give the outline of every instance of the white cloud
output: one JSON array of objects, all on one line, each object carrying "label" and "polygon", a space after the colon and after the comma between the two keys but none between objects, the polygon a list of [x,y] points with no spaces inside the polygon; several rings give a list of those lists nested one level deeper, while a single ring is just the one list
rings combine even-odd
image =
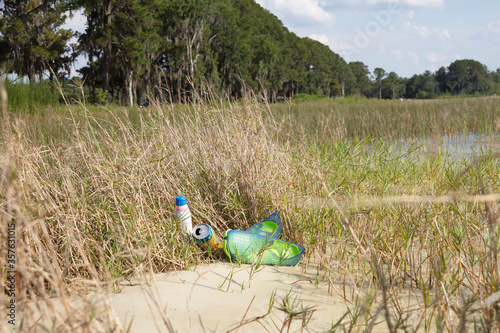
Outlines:
[{"label": "white cloud", "polygon": [[430,67],[429,71],[431,72],[435,72],[437,71],[439,66],[437,66],[433,64],[430,66]]},{"label": "white cloud", "polygon": [[86,17],[82,10],[78,10],[73,12],[73,17],[70,17],[69,12],[65,14],[67,15],[67,16],[65,24],[62,25],[61,28],[66,29],[70,29],[76,32],[84,32],[86,28]]},{"label": "white cloud", "polygon": [[440,38],[444,38],[451,39],[451,36],[448,30],[446,29],[440,29],[438,33],[438,35]]},{"label": "white cloud", "polygon": [[402,16],[406,18],[411,19],[414,17],[415,13],[415,11],[413,10],[407,10],[402,13]]},{"label": "white cloud", "polygon": [[312,33],[314,34],[310,34],[309,37],[310,38],[314,40],[318,41],[324,44],[327,44],[328,42],[328,37],[326,35],[322,34],[318,34]]},{"label": "white cloud", "polygon": [[323,9],[317,0],[256,0],[257,3],[273,12],[280,13],[286,17],[288,13],[301,20],[314,21],[312,22],[332,23],[336,17],[333,14]]},{"label": "white cloud", "polygon": [[430,52],[426,57],[429,62],[434,63],[446,61],[447,57],[439,54],[433,53],[435,52]]},{"label": "white cloud", "polygon": [[337,53],[344,58],[347,62],[355,60],[354,56],[358,54],[359,54],[359,50],[356,49],[352,44],[345,42],[339,42],[331,41],[328,45],[332,50],[333,51]]},{"label": "white cloud", "polygon": [[405,58],[403,56],[403,52],[401,50],[397,49],[393,49],[390,51],[397,59],[401,59]]},{"label": "white cloud", "polygon": [[440,7],[444,5],[444,0],[401,0],[401,3],[409,6],[416,7]]},{"label": "white cloud", "polygon": [[496,33],[500,33],[500,20],[495,20],[497,21],[491,21],[488,25],[488,30],[491,32]]},{"label": "white cloud", "polygon": [[419,65],[420,58],[419,55],[413,52],[408,52],[408,56],[412,59],[415,64],[415,65]]},{"label": "white cloud", "polygon": [[418,26],[408,21],[407,21],[403,23],[403,28],[405,29],[413,32],[416,33],[422,37],[426,38],[427,37],[430,35],[430,32],[428,28],[424,26]]},{"label": "white cloud", "polygon": [[451,39],[451,36],[448,30],[443,28],[435,27],[419,26],[409,21],[407,21],[403,23],[403,28],[414,33],[415,33],[424,38],[427,38],[435,36],[444,39]]},{"label": "white cloud", "polygon": [[355,7],[360,6],[378,6],[383,5],[398,6],[421,7],[444,7],[444,0],[324,0],[320,2],[322,7],[330,7],[338,5],[347,5]]}]

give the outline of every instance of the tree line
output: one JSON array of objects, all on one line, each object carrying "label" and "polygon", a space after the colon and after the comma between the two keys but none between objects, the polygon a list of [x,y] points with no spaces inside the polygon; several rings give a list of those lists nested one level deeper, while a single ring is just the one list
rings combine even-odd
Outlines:
[{"label": "tree line", "polygon": [[373,76],[372,89],[375,88],[378,93],[370,92],[373,98],[376,94],[378,98],[392,99],[397,98],[411,98],[424,99],[435,98],[444,95],[483,95],[496,94],[500,92],[500,68],[495,71],[489,71],[487,67],[476,60],[468,59],[460,59],[453,62],[447,67],[441,67],[436,72],[426,71],[422,74],[414,75],[410,78],[401,78],[395,72],[386,73],[382,68],[375,68]]},{"label": "tree line", "polygon": [[[252,0],[5,0],[0,17],[0,67],[2,72],[26,76],[33,85],[45,74],[51,80],[69,80],[70,68],[78,56],[85,55],[88,64],[79,71],[90,92],[89,98],[94,102],[119,102],[125,105],[143,102],[190,102],[215,94],[234,100],[248,94],[257,94],[271,101],[283,98],[291,98],[298,93],[322,95],[328,97],[360,95],[372,98],[432,98],[442,94],[487,94],[496,92],[500,82],[500,69],[491,73],[485,66],[474,60],[458,60],[434,73],[428,72],[403,79],[393,72],[387,73],[381,68],[375,68],[372,74],[362,62],[347,62],[325,45],[309,38],[302,38],[289,31],[275,16]],[[76,33],[60,27],[75,10],[83,10],[86,18],[86,30],[82,33]],[[77,37],[78,43],[69,43],[72,37]]]}]

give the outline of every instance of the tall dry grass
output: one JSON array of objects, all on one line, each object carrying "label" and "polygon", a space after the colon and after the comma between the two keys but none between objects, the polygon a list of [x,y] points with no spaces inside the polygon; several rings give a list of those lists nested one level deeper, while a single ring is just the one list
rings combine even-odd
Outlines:
[{"label": "tall dry grass", "polygon": [[[475,159],[449,157],[441,149],[423,159],[411,146],[404,151],[385,139],[417,136],[430,127],[432,135],[449,134],[441,123],[461,124],[471,115],[480,120],[471,130],[492,134],[500,111],[498,100],[476,99],[478,106],[466,100],[424,102],[407,112],[396,103],[283,105],[270,106],[247,100],[233,104],[217,102],[132,109],[91,107],[85,105],[49,108],[28,114],[3,112],[1,188],[2,219],[0,238],[8,240],[8,224],[16,223],[16,271],[18,315],[24,331],[72,331],[123,330],[104,295],[96,305],[83,296],[92,291],[117,291],[120,281],[145,274],[188,268],[201,262],[224,259],[220,253],[209,253],[184,239],[172,216],[175,196],[182,194],[187,197],[195,222],[212,224],[219,238],[227,228],[244,229],[276,209],[282,211],[284,238],[304,244],[308,250],[300,267],[318,272],[317,283],[327,284],[333,294],[347,286],[358,293],[342,294],[350,311],[331,327],[338,331],[369,330],[381,321],[388,330],[429,331],[491,331],[499,328],[498,292],[498,196],[499,190],[498,154],[494,150]],[[7,273],[8,246],[0,249],[0,266],[4,277]],[[42,311],[60,319],[52,322],[38,321]],[[447,108],[458,111],[442,115]],[[2,305],[10,299],[3,293]]]},{"label": "tall dry grass", "polygon": [[[270,210],[284,208],[284,203],[299,175],[292,168],[290,156],[275,138],[280,124],[263,122],[263,111],[255,102],[248,103],[228,108],[199,105],[134,110],[132,121],[126,109],[90,111],[86,106],[69,107],[62,111],[49,108],[40,113],[12,114],[3,133],[2,148],[2,201],[4,222],[16,224],[17,280],[19,284],[17,299],[20,309],[30,309],[24,304],[40,298],[50,303],[53,297],[77,295],[93,290],[116,290],[119,280],[148,272],[163,272],[175,269],[185,269],[204,260],[214,258],[183,238],[172,216],[176,195],[187,196],[196,223],[206,222],[212,225],[220,237],[227,228],[247,228]],[[38,326],[36,313],[22,313],[23,327],[31,329]],[[4,275],[8,248],[2,247],[0,266]],[[63,320],[62,329],[74,328],[83,323]],[[92,325],[104,321],[104,328],[115,324],[100,318],[93,318]],[[61,317],[70,319],[74,310],[66,306]],[[2,223],[2,238],[7,239],[6,223]]]}]

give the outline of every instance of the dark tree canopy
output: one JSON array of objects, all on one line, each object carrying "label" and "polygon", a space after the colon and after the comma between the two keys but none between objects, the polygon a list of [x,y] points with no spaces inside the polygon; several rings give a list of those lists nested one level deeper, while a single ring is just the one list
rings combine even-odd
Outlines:
[{"label": "dark tree canopy", "polygon": [[7,73],[14,73],[20,76],[27,76],[33,84],[36,75],[40,75],[51,68],[55,72],[70,72],[70,65],[74,58],[71,54],[68,43],[72,35],[72,31],[59,28],[66,19],[66,12],[72,9],[72,4],[66,1],[32,0],[5,0],[3,9],[0,18],[0,61],[2,70]]}]

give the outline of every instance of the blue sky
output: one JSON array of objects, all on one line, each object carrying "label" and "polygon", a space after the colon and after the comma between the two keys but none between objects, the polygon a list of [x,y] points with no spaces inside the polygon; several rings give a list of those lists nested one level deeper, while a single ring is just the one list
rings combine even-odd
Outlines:
[{"label": "blue sky", "polygon": [[[347,61],[361,61],[366,64],[371,72],[378,66],[388,72],[395,71],[400,77],[410,77],[415,74],[421,74],[427,70],[434,71],[458,59],[474,59],[486,65],[490,71],[500,68],[500,1],[495,0],[325,0],[255,0],[263,7],[278,17],[287,28],[301,37],[310,37],[327,45]],[[73,19],[69,19],[65,28],[70,28],[76,31],[83,31],[85,24],[85,17],[78,11]],[[86,60],[82,56],[74,67],[78,68],[86,65]]]},{"label": "blue sky", "polygon": [[434,71],[458,59],[474,59],[486,65],[490,71],[500,68],[500,1],[496,0],[372,0],[255,0],[263,7],[278,17],[287,28],[301,37],[310,37],[327,45],[347,61],[361,61],[366,64],[371,72],[378,66],[388,72],[395,71],[400,77],[410,77],[415,74],[421,74],[427,70]]}]

